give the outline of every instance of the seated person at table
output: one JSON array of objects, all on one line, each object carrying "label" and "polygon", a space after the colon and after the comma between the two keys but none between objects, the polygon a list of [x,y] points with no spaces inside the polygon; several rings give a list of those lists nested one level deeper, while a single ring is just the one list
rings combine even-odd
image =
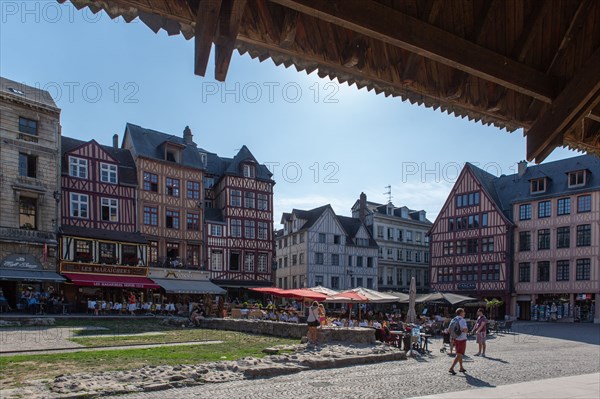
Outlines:
[{"label": "seated person at table", "polygon": [[375,320],[372,325],[372,327],[378,329],[382,327],[380,322],[376,320]]},{"label": "seated person at table", "polygon": [[291,314],[288,319],[289,322],[293,323],[297,323],[299,322],[298,317],[296,314]]},{"label": "seated person at table", "polygon": [[369,325],[367,321],[363,319],[359,324],[359,327],[368,327]]},{"label": "seated person at table", "polygon": [[288,321],[288,317],[287,312],[282,312],[282,313],[279,318],[279,321],[283,322],[287,322]]},{"label": "seated person at table", "polygon": [[205,313],[203,309],[199,307],[195,307],[191,314],[190,315],[190,320],[195,326],[199,326],[200,319],[201,320],[205,318]]},{"label": "seated person at table", "polygon": [[277,316],[275,310],[271,309],[268,315],[269,320],[273,321],[277,321]]},{"label": "seated person at table", "polygon": [[344,323],[340,320],[338,319],[334,319],[332,322],[332,324],[338,327],[342,327]]}]

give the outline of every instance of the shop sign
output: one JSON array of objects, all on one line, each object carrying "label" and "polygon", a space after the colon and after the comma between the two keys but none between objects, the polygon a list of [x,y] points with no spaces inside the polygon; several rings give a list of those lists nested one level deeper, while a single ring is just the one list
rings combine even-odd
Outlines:
[{"label": "shop sign", "polygon": [[592,299],[592,295],[590,294],[577,294],[576,299],[577,300],[590,300]]},{"label": "shop sign", "polygon": [[82,273],[105,274],[115,275],[138,276],[146,276],[146,268],[144,267],[103,265],[83,263],[62,263],[61,268],[61,273]]},{"label": "shop sign", "polygon": [[204,281],[208,281],[210,276],[208,272],[204,271],[197,270],[165,269],[153,268],[149,268],[148,278],[172,279],[181,280]]},{"label": "shop sign", "polygon": [[475,283],[463,282],[457,284],[457,289],[462,290],[474,290],[476,289],[476,285]]},{"label": "shop sign", "polygon": [[0,264],[0,268],[15,270],[43,270],[42,266],[38,260],[34,256],[30,255],[10,255],[4,258]]}]

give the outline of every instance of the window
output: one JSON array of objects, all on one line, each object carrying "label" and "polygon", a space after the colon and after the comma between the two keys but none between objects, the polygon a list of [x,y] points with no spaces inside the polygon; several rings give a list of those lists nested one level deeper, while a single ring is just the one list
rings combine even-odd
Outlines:
[{"label": "window", "polygon": [[591,227],[590,223],[585,225],[578,225],[576,229],[576,246],[578,247],[587,246],[591,246]]},{"label": "window", "polygon": [[257,199],[258,200],[257,204],[257,208],[260,210],[268,210],[268,196],[265,194],[258,194]]},{"label": "window", "polygon": [[145,191],[158,192],[158,175],[147,172],[143,172],[143,188]]},{"label": "window", "polygon": [[299,256],[299,264],[302,264],[300,265],[304,264],[304,253],[300,253]]},{"label": "window", "polygon": [[389,240],[393,240],[394,238],[394,229],[392,228],[387,228],[387,239]]},{"label": "window", "polygon": [[403,241],[403,230],[399,229],[396,229],[397,237],[397,241]]},{"label": "window", "polygon": [[527,220],[531,219],[532,213],[531,204],[521,204],[519,208],[519,219],[522,220]]},{"label": "window", "polygon": [[37,212],[37,199],[33,198],[20,196],[19,199],[19,228],[24,229],[37,230],[37,220],[36,216]]},{"label": "window", "polygon": [[158,208],[156,207],[144,206],[143,211],[143,223],[146,225],[158,226]]},{"label": "window", "polygon": [[[454,253],[454,242],[443,242],[443,255],[453,255]],[[401,254],[401,251],[399,251],[399,254]],[[397,260],[401,260],[401,258],[400,258]]]},{"label": "window", "polygon": [[117,184],[117,166],[113,164],[100,163],[100,178],[101,182],[113,184]]},{"label": "window", "polygon": [[373,278],[367,278],[367,288],[369,289],[373,289]]},{"label": "window", "polygon": [[387,251],[387,259],[393,259],[393,250],[392,248],[388,248]]},{"label": "window", "polygon": [[69,176],[77,178],[87,179],[88,175],[88,164],[86,159],[84,159],[73,157],[69,157]]},{"label": "window", "polygon": [[208,189],[212,188],[214,185],[214,178],[210,177],[204,177],[204,180],[203,178],[205,188]]},{"label": "window", "polygon": [[101,220],[104,221],[114,222],[118,222],[118,200],[111,198],[101,198]]},{"label": "window", "polygon": [[297,265],[297,262],[298,258],[297,254],[293,254],[292,257],[292,266]]},{"label": "window", "polygon": [[570,198],[563,198],[557,200],[557,215],[565,215],[570,214],[571,206],[571,202]]},{"label": "window", "polygon": [[488,225],[488,213],[482,213],[481,216],[481,226],[483,227],[487,227]]},{"label": "window", "polygon": [[324,263],[324,254],[322,253],[317,252],[316,254],[315,252],[315,263],[321,265],[325,264]]},{"label": "window", "polygon": [[116,264],[117,259],[116,258],[116,243],[100,242],[99,245],[99,262],[105,264]]},{"label": "window", "polygon": [[165,161],[166,160],[170,162],[178,162],[177,159],[178,151],[177,153],[172,151],[166,151],[165,157]]},{"label": "window", "polygon": [[531,232],[527,231],[521,231],[519,234],[519,250],[522,251],[530,251],[531,249]]},{"label": "window", "polygon": [[[352,267],[353,265],[353,257],[352,255],[348,255],[348,266]],[[379,249],[382,250],[381,246]]]},{"label": "window", "polygon": [[454,229],[454,218],[449,218],[448,221],[448,231],[453,231]]},{"label": "window", "polygon": [[187,230],[194,231],[199,231],[200,224],[199,221],[199,214],[197,213],[188,212],[187,215],[186,222],[186,226]]},{"label": "window", "polygon": [[540,282],[545,282],[549,281],[550,271],[550,262],[548,261],[540,261],[542,262],[538,262],[538,272],[537,281]]},{"label": "window", "polygon": [[576,280],[580,281],[583,280],[590,280],[590,263],[591,265],[590,259],[578,259],[576,262]]},{"label": "window", "polygon": [[304,233],[299,233],[299,243],[304,243]]},{"label": "window", "polygon": [[406,231],[406,241],[408,242],[412,242],[412,231]]},{"label": "window", "polygon": [[338,246],[341,242],[341,236],[339,235],[334,235],[334,241],[333,239],[334,244],[338,244]]},{"label": "window", "polygon": [[494,252],[494,237],[483,237],[482,239],[482,243],[481,252],[485,253],[489,253]]},{"label": "window", "polygon": [[[456,281],[477,281],[479,274],[479,265],[464,265],[462,266],[458,266],[456,271],[457,275],[456,277]],[[417,272],[417,279],[419,275]]]},{"label": "window", "polygon": [[165,182],[166,194],[166,195],[175,197],[179,197],[180,183],[179,179],[175,179],[168,177],[167,177]]},{"label": "window", "polygon": [[550,229],[540,229],[542,230],[538,230],[538,250],[543,250],[550,249]]},{"label": "window", "polygon": [[561,261],[557,261],[557,268],[556,281],[569,281],[569,261],[567,260],[559,260]]},{"label": "window", "polygon": [[37,156],[30,155],[23,153],[19,153],[19,175],[27,177],[36,178],[37,170]]},{"label": "window", "polygon": [[80,240],[76,239],[74,242],[74,261],[83,262],[87,263],[93,261],[92,241],[86,240]]},{"label": "window", "polygon": [[220,250],[212,250],[211,252],[210,263],[211,261],[210,268],[214,271],[222,271],[223,269],[223,252]]},{"label": "window", "polygon": [[421,260],[421,253],[422,255],[421,251],[416,251],[415,254],[415,262],[419,262],[420,264]]},{"label": "window", "polygon": [[542,193],[546,191],[546,178],[540,178],[538,179],[532,179],[530,182],[531,194]]},{"label": "window", "polygon": [[531,272],[530,267],[530,263],[528,262],[522,262],[524,263],[519,263],[519,282],[530,282],[530,276]]},{"label": "window", "polygon": [[263,240],[267,240],[268,238],[268,224],[264,222],[259,222],[258,225],[258,239]]},{"label": "window", "polygon": [[148,261],[149,265],[156,266],[158,266],[158,242],[156,241],[149,241],[148,256]]},{"label": "window", "polygon": [[233,219],[235,220],[231,220],[231,236],[234,237],[242,237],[241,220],[237,220]]},{"label": "window", "polygon": [[332,276],[331,279],[331,288],[334,289],[338,289],[340,288],[339,283],[339,276]]},{"label": "window", "polygon": [[253,221],[246,220],[244,223],[244,237],[248,239],[255,239],[255,222]]},{"label": "window", "polygon": [[374,258],[372,257],[368,257],[366,258],[367,260],[367,268],[372,268],[373,266],[373,262]]},{"label": "window", "polygon": [[551,216],[551,201],[543,201],[538,203],[538,218],[546,218]]},{"label": "window", "polygon": [[179,229],[179,211],[167,210],[166,211],[166,220],[165,224],[166,228]]},{"label": "window", "polygon": [[318,236],[318,242],[321,243],[326,243],[326,234],[322,233],[319,233]]},{"label": "window", "polygon": [[244,259],[244,271],[249,272],[254,272],[255,268],[255,259],[254,254],[250,253],[252,254],[245,254]]},{"label": "window", "polygon": [[377,238],[383,239],[384,237],[384,227],[382,226],[377,226]]},{"label": "window", "polygon": [[70,198],[70,216],[80,218],[88,218],[88,195],[84,194],[71,193]]},{"label": "window", "polygon": [[254,178],[255,176],[255,169],[254,165],[243,165],[243,176],[247,178]]},{"label": "window", "polygon": [[297,243],[297,237],[296,235],[292,235],[292,245],[296,245]]},{"label": "window", "polygon": [[591,211],[591,195],[583,195],[578,197],[578,206],[577,211],[578,213],[589,212]]},{"label": "window", "polygon": [[482,280],[493,281],[498,281],[500,276],[500,265],[498,264],[485,264],[481,266],[481,278]]},{"label": "window", "polygon": [[[179,251],[179,243],[167,242],[166,245],[166,256],[169,261],[179,261],[180,252]],[[177,264],[179,263],[174,263]]]},{"label": "window", "polygon": [[244,195],[244,207],[252,209],[256,207],[255,200],[255,194],[252,192],[245,192]]},{"label": "window", "polygon": [[134,266],[138,265],[137,248],[135,245],[124,245],[126,244],[122,245],[121,254],[121,264],[123,265]]},{"label": "window", "polygon": [[332,254],[331,257],[331,265],[334,266],[339,266],[339,263],[340,259],[339,254]]},{"label": "window", "polygon": [[479,214],[475,214],[477,215],[472,215],[468,216],[468,228],[478,228],[479,226]]},{"label": "window", "polygon": [[356,287],[362,287],[363,285],[363,278],[361,277],[357,277],[356,280]]},{"label": "window", "polygon": [[200,183],[195,181],[187,181],[187,198],[189,199],[193,199],[198,200],[200,197]]},{"label": "window", "polygon": [[231,190],[230,205],[236,207],[241,207],[242,205],[242,195],[240,190]]},{"label": "window", "polygon": [[[229,270],[232,271],[240,271],[240,254],[237,252],[232,252],[230,253],[229,262]],[[287,257],[286,260],[287,262]]]},{"label": "window", "polygon": [[359,267],[363,267],[363,256],[356,256],[356,266]]},{"label": "window", "polygon": [[585,185],[585,179],[586,177],[585,170],[581,170],[577,171],[571,172],[568,174],[569,180],[569,188],[579,187]]},{"label": "window", "polygon": [[323,286],[324,284],[324,277],[321,275],[315,275],[315,285],[318,286]]},{"label": "window", "polygon": [[[451,267],[440,267],[438,269],[437,282],[441,283],[444,282],[452,282],[454,278],[453,273],[453,268]],[[410,280],[410,274],[407,270],[407,274],[406,279],[408,283]]]},{"label": "window", "polygon": [[19,132],[25,133],[27,134],[36,135],[38,134],[38,130],[37,121],[30,119],[28,119],[23,117],[19,117]]},{"label": "window", "polygon": [[258,272],[260,273],[264,273],[268,271],[268,255],[265,253],[259,253],[258,256]]},{"label": "window", "polygon": [[200,268],[200,247],[201,246],[197,245],[188,244],[187,247],[186,260],[186,264],[193,267],[197,269]]},{"label": "window", "polygon": [[467,254],[474,254],[478,252],[478,249],[479,243],[478,239],[468,239],[467,242]]},{"label": "window", "polygon": [[557,248],[566,248],[570,247],[570,227],[566,226],[568,227],[561,227],[557,228]]},{"label": "window", "polygon": [[412,252],[411,250],[407,250],[406,253],[406,261],[411,262],[412,262]]},{"label": "window", "polygon": [[211,224],[211,234],[212,236],[221,237],[222,235],[222,227],[221,225]]},{"label": "window", "polygon": [[466,253],[466,249],[467,241],[465,240],[458,240],[456,243],[456,253],[457,255],[461,255]]}]

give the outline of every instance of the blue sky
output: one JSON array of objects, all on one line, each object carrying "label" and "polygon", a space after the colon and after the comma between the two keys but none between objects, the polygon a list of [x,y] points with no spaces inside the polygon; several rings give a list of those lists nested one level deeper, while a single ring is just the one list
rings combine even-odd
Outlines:
[{"label": "blue sky", "polygon": [[[373,202],[386,202],[385,186],[391,185],[394,205],[427,210],[428,218],[433,221],[442,206],[462,165],[468,160],[495,175],[514,173],[516,162],[525,158],[526,142],[520,130],[511,134],[507,132],[361,89],[290,68],[278,67],[269,60],[260,62],[234,52],[226,83],[215,82],[212,57],[205,78],[193,75],[193,40],[187,41],[181,36],[169,36],[162,30],[157,35],[141,22],[125,23],[123,19],[111,20],[104,12],[94,15],[88,10],[78,11],[69,3],[61,5],[53,1],[13,1],[1,0],[0,31],[0,73],[3,77],[50,91],[61,110],[62,135],[87,140],[93,138],[103,144],[111,144],[113,133],[122,136],[126,122],[180,136],[188,124],[199,146],[229,158],[245,143],[259,161],[269,166],[276,180],[274,218],[277,225],[283,213],[295,208],[307,209],[330,203],[338,214],[349,215],[351,207],[363,190]],[[556,149],[545,162],[579,155],[570,150]]]}]

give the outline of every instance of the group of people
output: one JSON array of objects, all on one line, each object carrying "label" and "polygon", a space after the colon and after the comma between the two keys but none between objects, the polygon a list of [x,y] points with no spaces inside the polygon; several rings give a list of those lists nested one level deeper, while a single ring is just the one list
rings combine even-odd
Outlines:
[{"label": "group of people", "polygon": [[[44,313],[48,312],[55,313],[59,312],[62,305],[66,303],[64,298],[54,292],[54,287],[50,286],[45,290],[37,290],[30,287],[25,287],[21,292],[17,307],[33,313]],[[8,310],[12,310],[8,305],[7,301],[6,303]]]},{"label": "group of people", "polygon": [[[459,372],[465,373],[467,371],[463,366],[463,356],[465,355],[469,329],[466,320],[464,319],[465,311],[462,307],[456,310],[456,316],[450,324],[449,329],[451,336],[451,346],[454,345],[456,351],[456,355],[448,371],[451,375],[456,375],[456,371],[454,369],[457,364],[459,365]],[[479,349],[475,356],[481,356],[485,358],[487,329],[487,319],[484,314],[484,310],[480,307],[477,312],[478,319],[470,333],[476,335],[476,341]],[[460,333],[454,332],[454,326],[456,323],[459,327]]]},{"label": "group of people", "polygon": [[182,303],[175,303],[171,301],[164,303],[154,303],[151,301],[140,301],[134,292],[131,292],[124,297],[122,301],[109,301],[98,298],[90,298],[87,302],[87,307],[88,313],[92,313],[96,315],[111,313],[116,314],[128,313],[132,316],[136,316],[136,312],[140,311],[144,314],[153,314],[162,313],[170,315],[187,315],[192,312]]}]

